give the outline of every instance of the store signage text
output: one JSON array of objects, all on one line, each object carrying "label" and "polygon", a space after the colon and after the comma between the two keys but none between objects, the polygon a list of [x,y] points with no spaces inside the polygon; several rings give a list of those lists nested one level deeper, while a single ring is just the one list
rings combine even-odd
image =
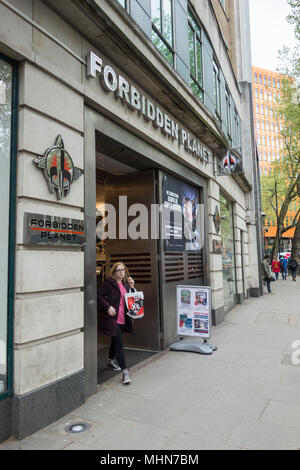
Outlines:
[{"label": "store signage text", "polygon": [[33,245],[83,245],[86,241],[84,221],[75,219],[64,218],[55,216],[45,215],[30,213],[24,213],[24,244]]},{"label": "store signage text", "polygon": [[154,127],[159,128],[164,135],[169,136],[174,140],[178,141],[190,153],[198,159],[206,163],[212,158],[212,153],[187,131],[183,128],[167,114],[164,112],[148,98],[139,91],[122,76],[115,71],[109,64],[103,65],[103,60],[91,51],[88,53],[87,68],[87,76],[93,78],[99,75],[101,84],[106,92],[113,92],[116,99],[121,101],[133,110],[137,111],[147,122],[151,121]]}]

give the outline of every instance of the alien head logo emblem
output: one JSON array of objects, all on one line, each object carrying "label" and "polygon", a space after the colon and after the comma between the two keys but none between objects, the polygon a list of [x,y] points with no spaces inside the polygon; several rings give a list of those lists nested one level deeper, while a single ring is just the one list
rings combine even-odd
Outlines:
[{"label": "alien head logo emblem", "polygon": [[32,161],[40,168],[43,169],[46,180],[47,180],[50,192],[54,194],[56,192],[57,199],[60,200],[69,193],[72,182],[80,177],[82,173],[81,170],[75,167],[69,153],[65,150],[62,137],[60,135],[56,137],[55,145],[47,149],[43,156],[40,156]]},{"label": "alien head logo emblem", "polygon": [[234,173],[237,163],[236,158],[229,152],[227,152],[227,154],[224,158],[222,162],[222,166],[225,173]]},{"label": "alien head logo emblem", "polygon": [[214,216],[213,214],[213,219],[216,231],[218,234],[220,231],[220,227],[221,219],[218,206],[216,206],[215,209]]}]

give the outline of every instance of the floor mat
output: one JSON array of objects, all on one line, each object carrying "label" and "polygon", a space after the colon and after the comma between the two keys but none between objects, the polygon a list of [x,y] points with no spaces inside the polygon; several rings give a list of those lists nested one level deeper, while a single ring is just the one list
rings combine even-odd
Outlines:
[{"label": "floor mat", "polygon": [[[98,384],[102,384],[104,382],[108,380],[116,375],[120,374],[120,371],[115,372],[110,370],[105,369],[108,353],[109,347],[104,347],[98,350]],[[124,348],[125,352],[126,361],[128,369],[133,366],[158,353],[155,351],[148,351]]]}]

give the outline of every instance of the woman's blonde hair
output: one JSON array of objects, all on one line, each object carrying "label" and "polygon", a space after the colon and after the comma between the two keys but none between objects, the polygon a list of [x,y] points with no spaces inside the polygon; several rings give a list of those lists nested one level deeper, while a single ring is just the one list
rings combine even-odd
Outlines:
[{"label": "woman's blonde hair", "polygon": [[130,275],[128,269],[124,263],[122,262],[115,262],[110,269],[108,273],[109,278],[110,277],[114,277],[114,273],[118,266],[121,265],[124,267],[125,271],[125,279],[129,279],[127,278],[131,276]]}]

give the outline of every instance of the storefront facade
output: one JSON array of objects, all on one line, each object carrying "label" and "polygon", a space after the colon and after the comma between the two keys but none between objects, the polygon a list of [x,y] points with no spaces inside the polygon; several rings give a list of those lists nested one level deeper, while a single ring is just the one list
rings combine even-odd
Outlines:
[{"label": "storefront facade", "polygon": [[[67,2],[67,6],[54,1],[0,1],[0,13],[4,29],[0,41],[0,69],[11,66],[9,85],[19,91],[9,100],[18,120],[18,137],[10,138],[10,159],[4,172],[7,178],[5,198],[9,230],[1,241],[8,264],[4,269],[10,275],[1,277],[1,289],[10,293],[1,321],[5,354],[0,362],[0,415],[3,419],[1,441],[12,435],[20,439],[70,412],[96,391],[99,380],[99,356],[106,345],[98,330],[97,293],[105,274],[114,261],[125,262],[140,289],[145,292],[145,318],[135,328],[135,334],[126,340],[128,347],[156,352],[166,348],[177,338],[175,296],[177,284],[204,285],[212,287],[212,325],[218,325],[232,306],[250,295],[260,295],[259,281],[255,191],[255,165],[251,156],[253,143],[250,124],[251,92],[245,76],[240,76],[241,86],[232,72],[228,55],[220,39],[214,7],[209,0],[201,13],[195,2],[170,1],[175,24],[166,55],[150,34],[166,37],[156,21],[151,33],[150,2],[128,1],[125,9],[116,1]],[[195,239],[186,236],[163,238],[166,231],[173,235],[177,229],[174,221],[165,223],[159,208],[170,207],[183,213],[189,229],[194,231],[193,212],[196,202],[201,206],[201,223]],[[218,164],[230,145],[230,139],[244,165],[244,174],[218,176]],[[103,240],[96,235],[97,216],[110,207],[115,208],[117,236]],[[188,68],[190,42],[196,50],[202,45],[202,62]],[[148,219],[139,224],[137,219],[145,208]],[[175,31],[187,34],[183,42],[177,41]],[[13,112],[9,132],[16,133]],[[16,82],[17,65],[19,70],[18,88]],[[1,121],[3,131],[9,125]],[[216,27],[208,30],[212,20]],[[203,29],[197,29],[201,19]]]}]

